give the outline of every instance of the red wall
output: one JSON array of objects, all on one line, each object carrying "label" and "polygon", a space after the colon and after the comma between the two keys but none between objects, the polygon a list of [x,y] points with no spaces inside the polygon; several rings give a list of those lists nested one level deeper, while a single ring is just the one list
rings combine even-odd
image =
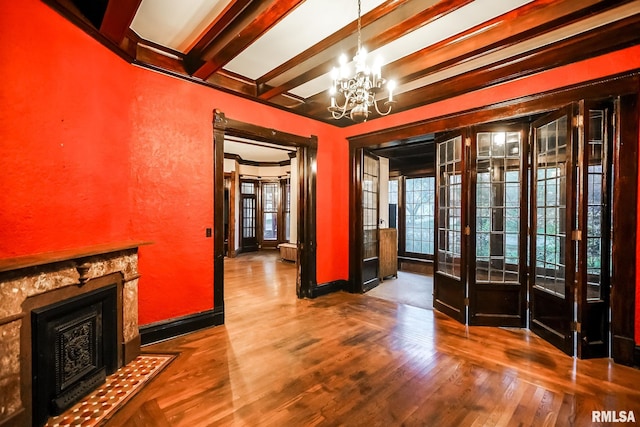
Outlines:
[{"label": "red wall", "polygon": [[213,240],[205,237],[205,228],[213,227],[212,138],[213,108],[221,109],[228,117],[305,136],[316,135],[319,139],[317,185],[318,283],[347,278],[348,267],[348,191],[346,183],[348,168],[346,141],[335,138],[336,128],[198,85],[131,66],[37,0],[0,3],[0,35],[4,60],[0,64],[2,115],[0,125],[3,140],[0,151],[0,257],[11,257],[123,240],[148,240],[154,243],[140,249],[139,315],[141,325],[213,308]]},{"label": "red wall", "polygon": [[[523,79],[351,127],[343,130],[208,88],[131,66],[37,0],[0,3],[0,35],[3,57],[0,66],[2,108],[0,158],[0,257],[10,257],[121,240],[149,240],[155,243],[140,249],[140,324],[145,324],[212,308],[212,240],[205,237],[205,228],[212,227],[212,109],[219,108],[227,117],[302,135],[316,134],[319,138],[317,191],[318,283],[348,278],[348,151],[346,137],[522,96],[640,67],[640,46]],[[640,297],[638,303],[636,334],[640,343]]]},{"label": "red wall", "polygon": [[[103,49],[94,49],[95,42],[65,22],[36,0],[19,3],[3,1],[0,6],[0,36],[3,59],[0,63],[0,101],[1,105],[0,128],[2,139],[0,146],[0,256],[6,257],[126,239],[128,235],[129,141],[129,122],[118,119],[122,111],[121,99],[130,99],[130,87],[119,82],[118,76],[127,73],[130,66]],[[94,90],[96,83],[107,89]],[[82,62],[72,58],[83,58]]]}]

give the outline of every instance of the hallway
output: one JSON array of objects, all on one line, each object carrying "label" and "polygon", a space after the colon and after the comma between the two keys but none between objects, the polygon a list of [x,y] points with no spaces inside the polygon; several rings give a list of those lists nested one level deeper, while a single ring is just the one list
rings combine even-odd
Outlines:
[{"label": "hallway", "polygon": [[339,292],[312,300],[295,299],[295,265],[278,260],[275,255],[245,254],[225,261],[226,324],[142,348],[145,353],[179,352],[178,358],[108,422],[106,426],[201,426],[240,425],[244,426],[359,425],[375,426],[416,425],[427,426],[591,425],[592,410],[632,411],[640,417],[640,371],[611,363],[610,359],[574,360],[526,330],[463,326],[434,310],[426,310],[361,295]]}]

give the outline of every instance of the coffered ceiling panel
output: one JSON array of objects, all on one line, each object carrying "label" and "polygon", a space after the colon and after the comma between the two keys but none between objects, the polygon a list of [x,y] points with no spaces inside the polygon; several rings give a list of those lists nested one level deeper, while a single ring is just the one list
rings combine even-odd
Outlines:
[{"label": "coffered ceiling panel", "polygon": [[[344,53],[350,61],[356,53],[359,39],[369,53],[369,67],[376,57],[381,57],[383,78],[397,81],[392,114],[626,47],[640,43],[640,0],[361,0],[361,32],[358,36],[358,0],[102,0],[43,0],[129,62],[256,100],[284,110],[340,126],[354,123],[347,117],[335,121],[328,109],[330,103],[331,69],[338,64],[338,57]],[[381,103],[387,100],[386,90],[376,94]],[[371,109],[368,120],[375,119],[379,114]]]}]

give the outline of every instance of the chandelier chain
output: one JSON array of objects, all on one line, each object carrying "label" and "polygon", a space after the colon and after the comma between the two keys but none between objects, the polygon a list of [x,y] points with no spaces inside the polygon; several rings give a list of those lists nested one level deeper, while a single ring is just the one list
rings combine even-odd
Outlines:
[{"label": "chandelier chain", "polygon": [[362,46],[361,37],[361,0],[358,0],[358,17],[357,24],[358,44],[358,52],[360,51]]}]

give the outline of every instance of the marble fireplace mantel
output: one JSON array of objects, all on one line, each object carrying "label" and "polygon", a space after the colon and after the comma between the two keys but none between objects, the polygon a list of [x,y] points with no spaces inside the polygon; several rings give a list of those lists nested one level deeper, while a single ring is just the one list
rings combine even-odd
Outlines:
[{"label": "marble fireplace mantel", "polygon": [[30,311],[39,307],[89,292],[107,284],[106,276],[121,275],[118,299],[121,305],[121,321],[119,357],[119,366],[125,365],[140,353],[140,338],[138,324],[138,247],[149,242],[123,242],[0,260],[0,427],[11,425],[31,425],[31,332]]}]

